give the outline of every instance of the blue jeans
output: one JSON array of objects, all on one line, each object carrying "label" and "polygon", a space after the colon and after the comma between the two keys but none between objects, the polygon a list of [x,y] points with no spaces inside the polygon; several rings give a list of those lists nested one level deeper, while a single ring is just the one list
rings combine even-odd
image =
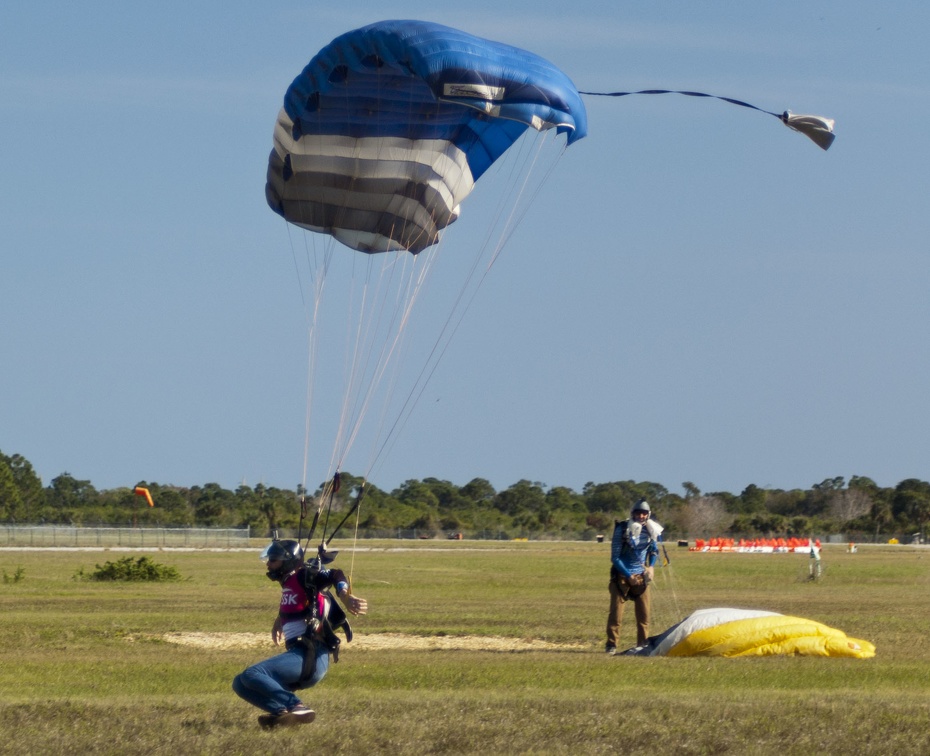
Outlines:
[{"label": "blue jeans", "polygon": [[[294,646],[283,653],[265,660],[249,667],[234,678],[232,686],[235,693],[247,702],[272,714],[291,709],[302,701],[291,691],[300,681],[305,653],[314,653],[299,646]],[[324,678],[328,670],[329,662],[329,649],[323,644],[318,642],[315,646],[316,664],[314,674],[310,679],[301,683],[300,688],[308,688],[314,686]]]}]

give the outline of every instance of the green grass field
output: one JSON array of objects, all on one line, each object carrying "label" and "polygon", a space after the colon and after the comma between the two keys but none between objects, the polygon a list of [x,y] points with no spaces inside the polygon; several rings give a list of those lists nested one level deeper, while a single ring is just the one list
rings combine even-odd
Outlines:
[{"label": "green grass field", "polygon": [[[672,564],[658,573],[653,602],[653,631],[658,633],[695,609],[718,606],[766,609],[818,620],[876,645],[877,657],[867,660],[779,657],[736,659],[606,657],[603,650],[609,544],[360,541],[353,568],[354,591],[369,600],[370,614],[353,622],[359,643],[348,644],[322,684],[302,695],[318,716],[311,726],[267,733],[256,726],[257,711],[232,694],[230,681],[242,668],[273,653],[271,645],[188,646],[168,641],[168,633],[205,633],[220,639],[236,634],[269,634],[280,589],[264,577],[257,540],[253,552],[145,552],[153,561],[176,568],[185,579],[178,583],[110,584],[71,580],[76,572],[127,556],[125,552],[0,551],[0,754],[248,754],[264,752],[510,754],[684,753],[689,754],[927,754],[930,748],[930,551],[906,546],[861,547],[855,555],[838,546],[824,548],[825,575],[819,583],[805,581],[809,561],[805,555],[700,554],[669,548]],[[544,640],[557,645],[545,650],[416,650],[395,637],[393,647],[366,647],[365,640],[388,634],[453,638],[459,636],[504,637],[514,642]],[[634,645],[632,617],[623,625],[621,646]],[[338,564],[349,571],[352,547],[343,545]]]}]

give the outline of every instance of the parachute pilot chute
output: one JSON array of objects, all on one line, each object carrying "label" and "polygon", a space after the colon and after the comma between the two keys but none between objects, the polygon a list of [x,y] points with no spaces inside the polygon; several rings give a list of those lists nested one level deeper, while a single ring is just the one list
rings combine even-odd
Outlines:
[{"label": "parachute pilot chute", "polygon": [[784,615],[769,611],[728,608],[710,608],[696,611],[660,635],[649,638],[647,644],[624,652],[629,655],[660,656],[721,656],[725,657],[787,655],[835,657],[870,658],[875,655],[875,646],[870,642],[849,637],[842,631],[812,620]]}]

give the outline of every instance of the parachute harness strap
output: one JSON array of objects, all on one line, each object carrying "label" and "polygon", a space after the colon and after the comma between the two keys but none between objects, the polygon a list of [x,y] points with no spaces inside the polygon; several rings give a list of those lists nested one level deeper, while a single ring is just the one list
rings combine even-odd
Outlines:
[{"label": "parachute harness strap", "polygon": [[834,120],[814,115],[794,115],[788,110],[778,113],[769,111],[738,99],[699,92],[685,90],[649,89],[649,90],[606,92],[579,91],[580,95],[595,96],[618,97],[633,95],[651,95],[676,94],[685,96],[717,99],[735,105],[751,109],[777,118],[785,125],[793,130],[805,135],[824,150],[828,149],[834,141],[835,136],[833,132]]}]

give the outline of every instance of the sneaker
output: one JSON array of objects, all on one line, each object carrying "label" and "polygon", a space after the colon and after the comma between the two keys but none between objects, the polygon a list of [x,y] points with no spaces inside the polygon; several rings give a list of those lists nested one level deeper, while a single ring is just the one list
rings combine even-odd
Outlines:
[{"label": "sneaker", "polygon": [[607,645],[605,649],[607,655],[615,655],[617,652],[616,647],[615,647],[611,645]]},{"label": "sneaker", "polygon": [[288,710],[287,714],[292,717],[298,719],[302,722],[311,722],[315,717],[315,712],[303,704],[301,702]]},{"label": "sneaker", "polygon": [[314,721],[315,717],[315,712],[302,704],[298,704],[288,710],[283,710],[274,714],[267,714],[259,716],[258,720],[260,725],[264,729],[271,729],[282,726],[290,726],[304,724],[308,724]]},{"label": "sneaker", "polygon": [[270,730],[277,726],[280,722],[281,717],[287,712],[283,710],[273,714],[263,714],[258,717],[258,722],[261,728],[265,730]]}]

